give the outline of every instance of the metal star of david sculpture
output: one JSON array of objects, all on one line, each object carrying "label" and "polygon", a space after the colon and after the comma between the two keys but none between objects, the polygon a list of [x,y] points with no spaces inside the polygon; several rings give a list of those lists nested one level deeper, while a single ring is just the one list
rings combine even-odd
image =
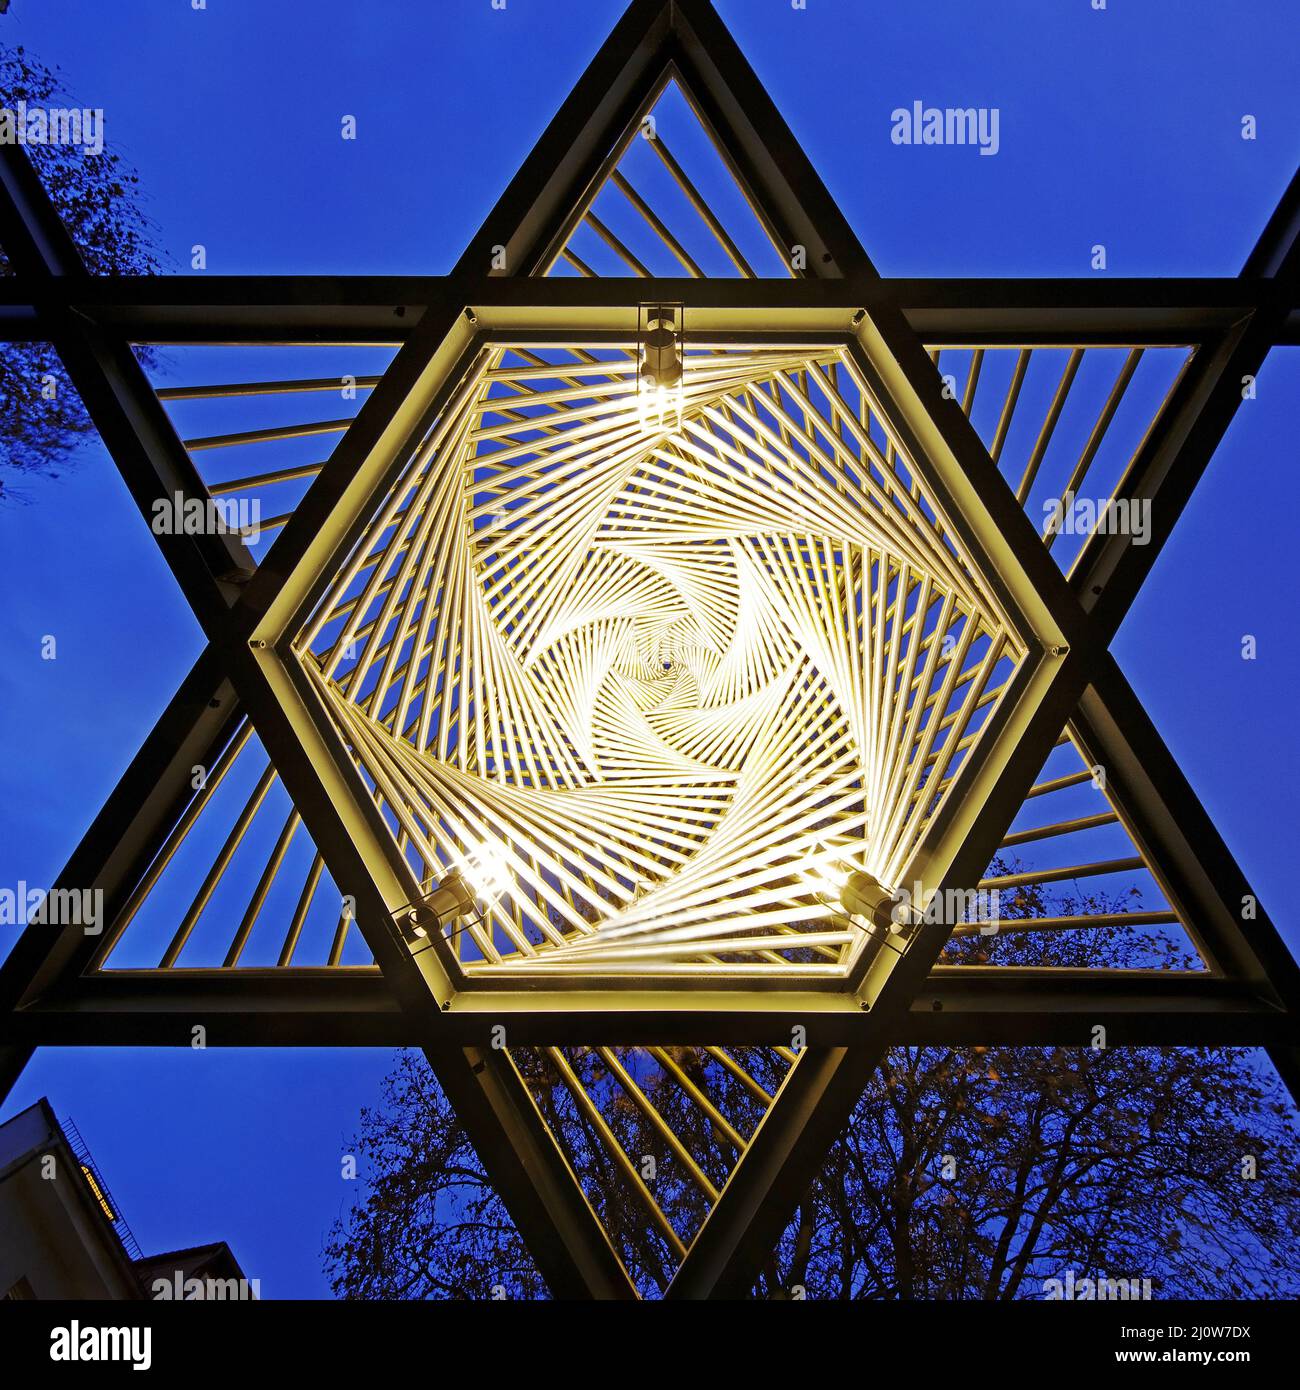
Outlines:
[{"label": "metal star of david sculpture", "polygon": [[[1295,181],[1236,280],[892,281],[880,277],[706,0],[633,3],[449,277],[92,279],[19,148],[0,148],[0,239],[16,273],[2,283],[8,337],[52,339],[146,520],[164,503],[235,506],[260,519],[256,544],[217,528],[166,528],[157,540],[210,643],[71,860],[59,886],[103,891],[104,933],[29,927],[1,972],[6,1084],[40,1043],[186,1044],[199,1024],[212,1044],[422,1046],[556,1296],[633,1297],[639,1290],[528,1085],[539,1057],[585,1112],[675,1267],[671,1297],[744,1295],[887,1046],[1074,1043],[1233,1043],[1263,1046],[1296,1086],[1297,969],[1107,650],[1268,348],[1298,341]],[[620,1093],[657,1125],[703,1197],[696,1229],[672,1227],[601,1111]],[[1126,932],[1151,968],[1035,968],[998,963],[1004,934]],[[719,1188],[648,1101],[627,1061],[669,1074],[738,1154]],[[995,904],[1029,886],[1139,883],[1140,909],[999,917]],[[131,343],[225,344],[234,382],[152,387]],[[1111,510],[1150,518],[1144,545],[1097,521]],[[721,1111],[722,1079],[748,1098],[744,1124]],[[753,1076],[757,1048],[785,1074],[773,1093]],[[1095,504],[1088,526],[1064,524],[1080,497]],[[1169,942],[1185,946],[1189,969],[1167,969]],[[323,464],[300,451],[334,439]]]}]

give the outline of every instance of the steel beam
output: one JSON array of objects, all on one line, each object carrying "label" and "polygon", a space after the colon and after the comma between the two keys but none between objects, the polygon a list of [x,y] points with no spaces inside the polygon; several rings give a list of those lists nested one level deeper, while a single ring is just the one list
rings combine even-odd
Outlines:
[{"label": "steel beam", "polygon": [[[133,341],[236,343],[272,342],[400,343],[410,336],[427,309],[441,305],[529,305],[568,312],[635,306],[646,293],[646,281],[633,277],[497,277],[473,272],[441,276],[205,276],[52,278],[19,271],[0,279],[0,339],[50,338],[58,326],[57,311],[68,309]],[[1293,281],[1264,276],[1144,280],[1124,278],[882,278],[863,272],[825,280],[656,277],[655,294],[684,304],[688,313],[709,308],[785,310],[896,308],[925,343],[936,346],[1113,343],[1190,343],[1263,310],[1279,320],[1272,328],[1277,343],[1297,341],[1300,293]]]},{"label": "steel beam", "polygon": [[1266,1046],[1298,1035],[1296,1021],[1265,996],[1244,983],[1213,976],[1207,972],[1072,970],[940,965],[929,976],[911,1004],[906,1021],[901,1023],[898,1045],[971,1046],[1090,1046],[1095,1025],[1105,1026],[1108,1046]]},{"label": "steel beam", "polygon": [[[0,1040],[17,1045],[189,1045],[192,1024],[204,1024],[211,1046],[421,1046],[426,1021],[402,1010],[377,967],[292,968],[281,970],[108,970],[81,979],[0,1019]],[[1272,998],[1247,984],[1198,972],[1037,970],[1018,967],[938,966],[921,982],[907,1011],[894,1019],[896,1045],[976,1045],[1086,1042],[1093,1021],[1111,1024],[1118,1044],[1208,1045],[1222,1042],[1261,1047],[1296,1037],[1295,1021]],[[869,1015],[848,1001],[828,999],[825,1011],[794,1007],[774,1014],[685,1011],[679,1015],[652,1008],[578,1013],[564,1008],[564,998],[541,998],[535,1011],[514,999],[511,1007],[443,1015],[436,1024],[438,1042],[470,1047],[489,1045],[493,1026],[505,1025],[514,1045],[636,1046],[696,1045],[702,1037],[717,1045],[785,1045],[799,1024],[816,1043],[848,1046],[866,1039]]]},{"label": "steel beam", "polygon": [[293,967],[281,970],[205,972],[175,968],[164,971],[109,970],[91,974],[5,1017],[0,1028],[2,1038],[31,1045],[190,1046],[192,1026],[203,1025],[209,1046],[419,1046],[425,1034],[416,1022],[402,1012],[390,986],[375,967],[336,967],[317,970]]}]

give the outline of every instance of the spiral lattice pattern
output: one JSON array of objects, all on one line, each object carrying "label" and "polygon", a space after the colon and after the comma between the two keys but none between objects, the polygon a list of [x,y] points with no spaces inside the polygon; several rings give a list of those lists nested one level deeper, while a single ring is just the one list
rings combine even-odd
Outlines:
[{"label": "spiral lattice pattern", "polygon": [[639,391],[634,346],[550,345],[488,347],[391,493],[299,640],[298,650],[409,863],[426,885],[457,863],[486,891],[486,916],[454,932],[467,971],[701,977],[782,973],[842,975],[864,931],[837,906],[834,884],[856,866],[899,883],[920,835],[1021,653],[984,581],[965,560],[851,360],[836,347],[689,343],[682,388],[668,399]]}]

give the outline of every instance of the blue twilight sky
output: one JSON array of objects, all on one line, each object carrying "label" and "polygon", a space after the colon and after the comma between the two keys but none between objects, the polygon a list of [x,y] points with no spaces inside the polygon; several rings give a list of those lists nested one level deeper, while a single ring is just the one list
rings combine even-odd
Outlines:
[{"label": "blue twilight sky", "polygon": [[[1091,245],[1106,244],[1111,275],[1236,273],[1300,157],[1300,87],[1293,78],[1300,17],[1292,0],[1107,0],[934,0],[919,6],[872,0],[720,0],[718,8],[885,275],[1088,275]],[[160,243],[180,270],[201,242],[212,273],[438,273],[448,269],[624,7],[616,0],[434,0],[211,0],[197,12],[188,0],[13,0],[0,34],[62,69],[77,104],[105,108],[109,142],[139,168]],[[1283,351],[1271,358],[1119,637],[1119,659],[1276,920],[1297,941],[1288,870],[1294,861],[1297,659],[1288,546],[1300,508],[1294,422],[1300,398],[1300,357]],[[13,577],[0,618],[0,884],[50,882],[199,651],[200,634],[106,456],[93,446],[60,481],[29,486],[30,505],[0,509],[0,536]],[[319,1253],[324,1230],[350,1199],[339,1156],[392,1059],[386,1052],[76,1051],[39,1053],[0,1115],[46,1095],[79,1125],[147,1252],[225,1237],[266,1297],[325,1296]],[[890,144],[890,111],[913,103],[1000,108],[1000,153]],[[58,660],[39,659],[45,633],[58,636]],[[1244,633],[1258,637],[1258,660],[1240,659]],[[357,116],[358,140],[339,139],[344,114]],[[1240,138],[1244,114],[1257,117],[1258,139]]]}]

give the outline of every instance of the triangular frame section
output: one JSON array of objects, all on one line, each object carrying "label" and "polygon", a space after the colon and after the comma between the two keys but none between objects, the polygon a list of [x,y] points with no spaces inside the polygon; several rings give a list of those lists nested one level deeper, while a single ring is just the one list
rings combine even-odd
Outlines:
[{"label": "triangular frame section", "polygon": [[730,34],[707,0],[634,0],[467,247],[452,274],[530,277],[544,274],[670,77],[681,85],[748,199],[764,208],[767,221],[784,244],[805,246],[810,274],[821,279],[875,274],[864,249]]}]

